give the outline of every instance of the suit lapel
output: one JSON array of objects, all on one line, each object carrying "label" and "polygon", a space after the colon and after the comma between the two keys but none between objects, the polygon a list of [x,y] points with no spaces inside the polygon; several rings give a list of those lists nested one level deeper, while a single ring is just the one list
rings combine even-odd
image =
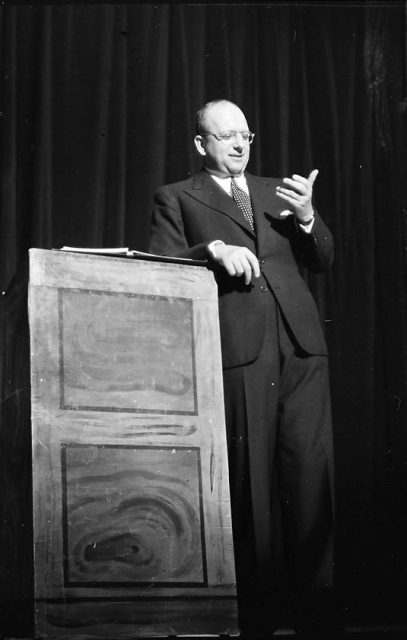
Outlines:
[{"label": "suit lapel", "polygon": [[242,228],[253,238],[257,237],[259,248],[262,240],[270,229],[270,220],[275,219],[277,227],[287,222],[280,219],[279,213],[288,207],[275,193],[275,187],[282,182],[277,179],[258,178],[246,172],[245,174],[252,203],[256,234],[254,234],[241,211],[230,196],[211,178],[207,171],[203,169],[192,178],[192,186],[186,190],[193,198],[215,211],[227,216]]},{"label": "suit lapel", "polygon": [[287,204],[275,194],[276,185],[283,184],[281,180],[274,178],[259,178],[250,174],[246,173],[246,178],[252,201],[252,205],[256,228],[258,254],[261,256],[264,250],[271,251],[280,244],[282,236],[286,236],[290,231],[292,224],[292,216],[285,218],[280,218],[280,213],[287,209]]},{"label": "suit lapel", "polygon": [[252,202],[253,211],[257,226],[261,226],[266,216],[280,219],[279,213],[287,208],[287,205],[275,194],[275,187],[282,181],[272,178],[258,178],[246,172],[246,178]]},{"label": "suit lapel", "polygon": [[227,216],[240,226],[254,238],[254,234],[244,217],[241,211],[230,196],[215,182],[205,170],[203,170],[193,177],[192,187],[186,190],[192,197],[212,209],[217,211],[222,214]]}]

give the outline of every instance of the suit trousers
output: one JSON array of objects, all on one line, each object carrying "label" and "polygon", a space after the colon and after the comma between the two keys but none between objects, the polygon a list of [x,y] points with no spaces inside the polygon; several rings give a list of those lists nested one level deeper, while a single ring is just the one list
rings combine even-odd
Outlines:
[{"label": "suit trousers", "polygon": [[267,326],[261,353],[254,362],[224,371],[224,389],[229,458],[229,468],[240,622],[243,631],[251,631],[266,624],[270,630],[279,627],[281,604],[288,599],[294,626],[300,630],[327,629],[331,623],[331,592],[333,584],[333,523],[334,519],[332,426],[327,356],[309,355],[301,350],[290,330],[271,291],[264,293],[267,297]]}]

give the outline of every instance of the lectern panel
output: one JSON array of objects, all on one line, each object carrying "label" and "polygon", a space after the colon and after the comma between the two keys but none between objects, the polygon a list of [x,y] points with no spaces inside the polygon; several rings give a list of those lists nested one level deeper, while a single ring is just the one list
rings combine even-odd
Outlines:
[{"label": "lectern panel", "polygon": [[111,587],[135,585],[154,586],[205,586],[207,582],[201,482],[200,455],[198,448],[88,445],[62,445],[62,455],[64,531],[65,586]]},{"label": "lectern panel", "polygon": [[135,411],[151,413],[197,413],[195,364],[193,334],[192,300],[184,298],[149,296],[110,291],[59,289],[61,408],[68,409],[126,411]]}]

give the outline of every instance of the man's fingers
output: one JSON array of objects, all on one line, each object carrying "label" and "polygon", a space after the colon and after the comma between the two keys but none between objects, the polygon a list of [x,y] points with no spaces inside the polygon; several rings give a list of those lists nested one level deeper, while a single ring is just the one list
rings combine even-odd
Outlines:
[{"label": "man's fingers", "polygon": [[253,274],[256,278],[260,277],[260,268],[258,260],[255,255],[250,252],[249,252],[247,256],[247,259],[250,264]]},{"label": "man's fingers", "polygon": [[245,247],[240,247],[229,245],[224,245],[219,247],[218,256],[218,260],[223,266],[230,276],[244,276],[245,284],[250,284],[252,277],[260,277],[260,269],[258,261],[255,255],[250,250]]},{"label": "man's fingers", "polygon": [[[305,195],[307,191],[307,181],[303,182],[300,180],[295,180],[293,175],[293,178],[284,178],[283,182],[288,186],[293,188],[296,194]],[[300,178],[300,176],[297,177]]]},{"label": "man's fingers", "polygon": [[244,273],[244,280],[246,285],[250,284],[252,277],[252,269],[251,265],[249,261],[245,255],[241,255],[241,266],[243,270],[242,276]]},{"label": "man's fingers", "polygon": [[242,260],[244,266],[245,280],[245,284],[247,285],[251,283],[253,277],[258,278],[260,275],[260,269],[258,261],[256,257],[249,251]]},{"label": "man's fingers", "polygon": [[308,183],[310,183],[311,188],[314,182],[319,172],[317,169],[315,169],[309,174],[308,179]]},{"label": "man's fingers", "polygon": [[237,276],[244,276],[244,280],[246,285],[251,284],[252,276],[257,277],[260,275],[260,271],[257,258],[250,252],[243,249],[236,257],[234,262],[235,270]]},{"label": "man's fingers", "polygon": [[[292,174],[291,179],[286,177],[283,181],[289,185],[294,186],[293,182],[300,183],[306,187],[312,187],[313,184],[320,170],[316,169],[312,170],[307,178],[298,174]],[[298,189],[298,184],[297,187]]]},{"label": "man's fingers", "polygon": [[223,261],[223,265],[227,272],[230,276],[234,276],[238,275],[234,266],[231,262],[227,261]]},{"label": "man's fingers", "polygon": [[303,195],[301,192],[301,194],[294,190],[286,188],[281,187],[277,187],[277,189],[278,193],[283,194],[290,197],[294,199],[299,198],[305,195],[306,191],[305,190]]}]

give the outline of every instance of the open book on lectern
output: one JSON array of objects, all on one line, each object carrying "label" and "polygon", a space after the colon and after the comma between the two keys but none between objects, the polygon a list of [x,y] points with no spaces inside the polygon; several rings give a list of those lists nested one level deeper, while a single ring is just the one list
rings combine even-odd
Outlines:
[{"label": "open book on lectern", "polygon": [[111,248],[89,248],[64,246],[60,250],[62,251],[100,255],[116,257],[137,258],[157,261],[183,263],[193,265],[206,265],[208,261],[194,259],[159,255],[131,249],[127,247]]}]

